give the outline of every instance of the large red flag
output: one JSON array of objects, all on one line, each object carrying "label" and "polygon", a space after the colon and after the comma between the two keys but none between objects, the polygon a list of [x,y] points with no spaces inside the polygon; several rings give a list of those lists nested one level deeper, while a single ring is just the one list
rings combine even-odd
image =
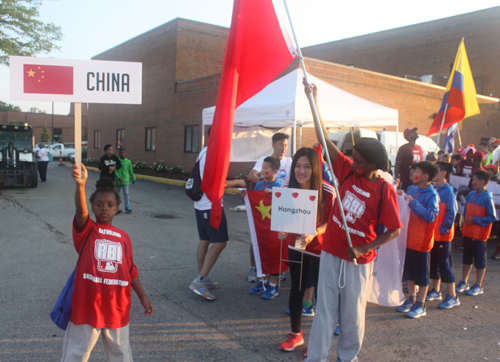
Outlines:
[{"label": "large red flag", "polygon": [[295,49],[281,20],[277,14],[272,0],[235,0],[233,10],[232,21],[228,37],[215,113],[208,144],[205,167],[202,184],[202,190],[212,202],[211,225],[215,228],[219,227],[222,209],[221,200],[229,167],[234,114],[234,110],[242,103],[257,93],[272,81],[286,68],[296,56]]},{"label": "large red flag", "polygon": [[288,242],[278,240],[278,231],[271,231],[272,205],[272,193],[267,193],[264,191],[247,191],[247,199],[244,200],[247,207],[247,214],[250,230],[258,276],[269,274],[276,274],[288,270],[288,264],[283,260],[288,260]]}]

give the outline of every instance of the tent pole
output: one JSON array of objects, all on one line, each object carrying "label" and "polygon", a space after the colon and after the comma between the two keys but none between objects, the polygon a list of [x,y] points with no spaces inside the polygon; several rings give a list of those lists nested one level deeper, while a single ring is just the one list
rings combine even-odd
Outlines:
[{"label": "tent pole", "polygon": [[299,131],[300,132],[299,137],[300,141],[299,143],[299,147],[302,148],[302,133],[303,129],[302,126],[300,126]]},{"label": "tent pole", "polygon": [[[338,187],[338,181],[334,173],[330,157],[328,152],[325,152],[326,157],[328,165],[334,181],[334,186],[337,196],[337,203],[342,219],[344,229],[349,247],[352,248],[352,244],[349,229],[347,224],[340,194]],[[319,117],[317,109],[312,93],[307,93],[307,95],[313,116],[314,120],[315,126],[320,132],[321,138],[320,140],[323,148],[327,150],[325,138],[319,119]],[[286,5],[286,0],[283,0],[291,28],[297,48],[299,58],[304,74],[305,83],[310,84],[308,78],[304,61],[297,39],[293,26],[287,4]],[[352,264],[357,265],[356,259],[354,259]]]},{"label": "tent pole", "polygon": [[292,149],[293,153],[292,158],[296,151],[296,121],[294,118],[293,123],[292,137],[293,139]]}]

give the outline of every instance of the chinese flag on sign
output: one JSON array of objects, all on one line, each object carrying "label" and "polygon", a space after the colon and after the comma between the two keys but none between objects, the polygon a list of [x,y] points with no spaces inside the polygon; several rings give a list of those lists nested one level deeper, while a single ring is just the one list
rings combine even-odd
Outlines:
[{"label": "chinese flag on sign", "polygon": [[[247,214],[257,270],[259,276],[267,274],[276,274],[288,270],[288,265],[284,260],[288,260],[288,245],[286,240],[282,241],[278,240],[278,231],[271,231],[272,203],[272,193],[265,193],[265,191],[247,191],[247,196],[244,201],[247,206]],[[281,261],[281,270],[280,267],[280,259]]]},{"label": "chinese flag on sign", "polygon": [[234,0],[232,20],[227,42],[214,118],[208,144],[205,168],[202,183],[202,190],[212,202],[212,208],[210,224],[218,229],[220,223],[222,210],[221,199],[224,193],[226,179],[229,167],[233,126],[234,112],[237,107],[260,91],[271,82],[288,66],[297,55],[295,49],[282,20],[277,13],[272,0]]},{"label": "chinese flag on sign", "polygon": [[37,64],[24,64],[24,93],[46,94],[50,94],[73,95],[73,67],[69,66],[35,65]]}]

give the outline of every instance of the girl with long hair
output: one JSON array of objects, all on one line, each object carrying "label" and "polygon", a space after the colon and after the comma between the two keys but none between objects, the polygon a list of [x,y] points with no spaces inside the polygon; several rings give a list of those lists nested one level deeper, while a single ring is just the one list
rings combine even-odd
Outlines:
[{"label": "girl with long hair", "polygon": [[303,235],[279,233],[279,239],[288,241],[288,249],[289,269],[291,277],[291,285],[289,299],[289,307],[292,331],[286,340],[281,344],[280,348],[286,351],[291,351],[304,343],[301,325],[304,295],[306,290],[308,273],[312,272],[314,287],[318,280],[321,246],[326,227],[336,196],[333,186],[322,180],[322,167],[317,152],[311,148],[300,148],[294,156],[292,163],[289,183],[284,183],[284,187],[318,191],[317,218],[315,235]]}]

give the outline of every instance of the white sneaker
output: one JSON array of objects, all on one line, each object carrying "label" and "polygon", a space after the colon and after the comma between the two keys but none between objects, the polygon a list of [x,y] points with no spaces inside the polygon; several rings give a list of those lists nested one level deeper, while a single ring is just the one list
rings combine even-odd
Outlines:
[{"label": "white sneaker", "polygon": [[248,273],[248,282],[253,282],[254,284],[257,280],[256,269],[251,267],[250,266]]}]

